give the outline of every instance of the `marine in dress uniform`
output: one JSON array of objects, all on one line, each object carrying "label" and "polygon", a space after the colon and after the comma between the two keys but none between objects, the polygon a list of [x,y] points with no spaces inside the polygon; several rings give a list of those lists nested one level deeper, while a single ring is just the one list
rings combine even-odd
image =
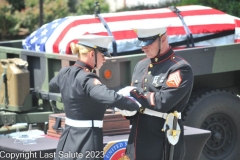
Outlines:
[{"label": "marine in dress uniform", "polygon": [[[151,114],[148,112],[145,113],[144,109],[133,116],[125,116],[129,119],[132,119],[132,126],[127,145],[126,154],[131,160],[160,160],[164,159],[168,160],[170,145],[166,139],[165,132],[162,131],[165,121],[165,119],[160,117],[175,111],[182,112],[188,101],[190,96],[193,84],[193,73],[190,64],[179,55],[175,53],[169,45],[167,39],[167,26],[147,27],[144,28],[144,24],[138,27],[133,28],[138,37],[137,46],[141,46],[143,51],[147,54],[147,58],[144,59],[137,63],[133,72],[132,81],[132,86],[137,87],[130,91],[130,95],[140,102],[143,108],[148,109]],[[181,129],[179,140],[175,146],[174,153],[174,160],[182,160],[185,152],[184,139],[184,132],[182,122],[179,116],[178,122]]]},{"label": "marine in dress uniform", "polygon": [[[65,129],[60,138],[56,151],[56,160],[74,160],[90,160],[103,159],[103,133],[102,128],[104,115],[107,105],[116,106],[119,108],[133,111],[139,109],[139,106],[131,99],[118,94],[114,90],[109,90],[106,86],[102,84],[98,76],[93,72],[94,68],[93,66],[98,67],[97,63],[100,61],[99,57],[102,58],[101,63],[105,60],[102,54],[106,53],[108,44],[112,41],[112,36],[106,36],[86,35],[79,38],[79,42],[78,45],[92,49],[85,56],[90,57],[87,61],[82,61],[83,54],[79,55],[79,58],[73,66],[65,67],[60,70],[59,74],[50,81],[49,87],[51,92],[61,93],[63,103],[65,108],[64,109],[66,114],[65,125]],[[94,56],[90,56],[91,52]]]}]

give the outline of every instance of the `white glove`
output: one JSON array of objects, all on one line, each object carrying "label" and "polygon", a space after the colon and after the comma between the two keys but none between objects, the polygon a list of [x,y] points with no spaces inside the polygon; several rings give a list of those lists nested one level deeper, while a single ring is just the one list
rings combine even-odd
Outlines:
[{"label": "white glove", "polygon": [[113,109],[117,112],[119,112],[124,116],[132,116],[136,114],[138,112],[136,111],[131,111],[125,110],[121,110],[115,107],[115,109]]},{"label": "white glove", "polygon": [[123,88],[118,91],[117,93],[122,95],[125,96],[129,97],[130,95],[130,91],[134,89],[135,88],[137,87],[131,86],[127,86]]},{"label": "white glove", "polygon": [[[121,110],[116,107],[115,108],[114,110],[119,112],[124,116],[132,116],[136,114],[138,112],[136,111],[131,111],[125,110]],[[130,96],[127,97],[130,98],[135,101],[138,105],[140,108],[141,106],[141,104],[134,98]]]},{"label": "white glove", "polygon": [[141,105],[142,106],[134,97],[130,96],[125,96],[133,100],[133,102],[134,100],[136,104],[137,103],[140,109]]}]

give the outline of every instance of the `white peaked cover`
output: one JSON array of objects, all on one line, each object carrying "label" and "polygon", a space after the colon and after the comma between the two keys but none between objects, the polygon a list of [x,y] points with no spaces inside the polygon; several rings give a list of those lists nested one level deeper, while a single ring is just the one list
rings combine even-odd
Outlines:
[{"label": "white peaked cover", "polygon": [[[93,15],[83,15],[81,16],[72,16],[58,19],[44,25],[23,40],[23,49],[61,54],[71,54],[71,51],[69,47],[71,42],[77,43],[77,38],[84,34],[93,33],[99,35],[109,35],[106,29],[99,19]],[[168,8],[162,8],[158,9],[121,12],[100,14],[106,21],[113,35],[117,45],[117,53],[133,51],[140,49],[134,46],[134,42],[137,37],[133,30],[131,28],[132,25],[140,24],[151,25],[157,25],[154,23],[159,23],[170,24],[167,30],[167,33],[169,37],[169,43],[179,42],[185,40],[187,36],[181,21],[179,17]],[[194,38],[201,37],[227,31],[233,31],[232,34],[218,38],[210,39],[195,43],[195,46],[221,45],[240,42],[240,18],[232,16],[221,11],[209,7],[196,5],[191,5],[187,6],[182,6],[176,7],[181,11],[180,13],[191,32]],[[109,46],[109,53],[113,53],[112,43]],[[154,19],[157,22],[152,23]]]}]

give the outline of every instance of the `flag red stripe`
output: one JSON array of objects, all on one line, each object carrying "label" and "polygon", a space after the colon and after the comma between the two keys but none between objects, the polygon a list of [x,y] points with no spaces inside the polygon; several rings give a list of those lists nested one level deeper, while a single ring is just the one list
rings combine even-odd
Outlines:
[{"label": "flag red stripe", "polygon": [[78,43],[78,40],[74,40],[70,41],[67,45],[65,50],[66,52],[66,54],[72,54],[71,51],[70,45],[72,42],[76,44]]},{"label": "flag red stripe", "polygon": [[240,20],[235,19],[235,23],[237,27],[240,27]]},{"label": "flag red stripe", "polygon": [[[192,34],[209,33],[216,33],[228,30],[234,30],[235,27],[234,24],[208,24],[206,25],[200,25],[188,26],[192,33]],[[185,32],[183,28],[179,27],[169,27],[169,31],[168,29],[169,35],[180,34],[185,34]]]},{"label": "flag red stripe", "polygon": [[[169,17],[167,18],[173,17],[177,17],[177,15],[176,14],[172,12],[167,12],[169,13],[161,13],[138,15],[119,16],[109,17],[104,18],[106,22],[124,21],[129,20],[136,20],[154,18],[164,18]],[[53,52],[58,53],[59,53],[59,49],[58,48],[59,44],[62,40],[66,34],[71,28],[81,24],[97,23],[101,23],[100,22],[98,18],[93,18],[91,19],[87,19],[77,20],[67,25],[60,34],[56,40],[53,45]],[[197,10],[183,11],[179,12],[184,16],[192,16],[200,15],[219,14],[225,14],[225,13],[215,9],[204,9],[202,10]]]}]

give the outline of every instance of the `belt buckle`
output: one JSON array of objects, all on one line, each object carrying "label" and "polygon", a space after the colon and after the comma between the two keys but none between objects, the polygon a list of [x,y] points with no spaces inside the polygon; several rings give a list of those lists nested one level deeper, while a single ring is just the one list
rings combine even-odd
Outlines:
[{"label": "belt buckle", "polygon": [[139,113],[140,112],[142,115],[144,113],[145,109],[144,107],[140,107]]}]

